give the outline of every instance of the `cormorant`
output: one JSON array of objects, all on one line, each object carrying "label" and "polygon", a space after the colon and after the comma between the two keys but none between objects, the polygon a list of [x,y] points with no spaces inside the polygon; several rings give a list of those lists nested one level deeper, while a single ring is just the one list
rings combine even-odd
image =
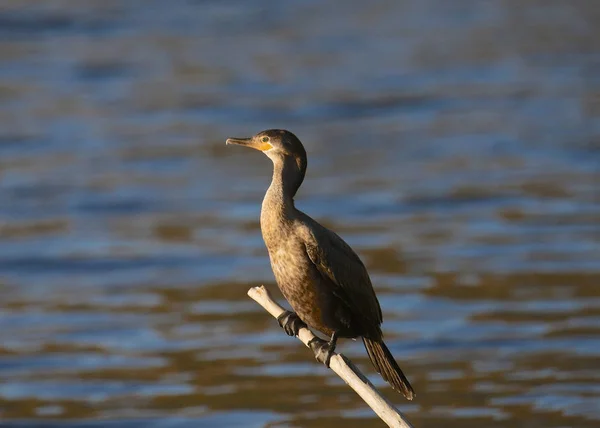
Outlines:
[{"label": "cormorant", "polygon": [[412,387],[383,341],[381,328],[382,318],[381,309],[365,266],[355,252],[339,236],[296,208],[293,199],[305,176],[307,161],[305,149],[297,137],[289,131],[273,129],[260,132],[251,138],[229,138],[225,143],[240,145],[260,150],[272,160],[274,167],[272,181],[263,200],[260,221],[263,238],[269,253],[272,269],[279,288],[296,313],[287,311],[277,320],[289,336],[297,335],[299,329],[307,325],[331,337],[329,342],[319,339],[310,344],[316,357],[328,367],[338,337],[347,338],[361,337],[370,359],[375,368],[392,387],[410,400],[415,396]]}]

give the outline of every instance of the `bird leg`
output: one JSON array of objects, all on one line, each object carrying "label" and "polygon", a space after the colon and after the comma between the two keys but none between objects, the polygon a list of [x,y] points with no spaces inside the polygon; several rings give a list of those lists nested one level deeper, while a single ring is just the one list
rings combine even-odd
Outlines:
[{"label": "bird leg", "polygon": [[314,353],[316,359],[320,362],[324,364],[328,369],[330,366],[330,362],[332,355],[335,350],[337,342],[337,332],[333,332],[333,333],[329,342],[326,341],[317,337],[311,339],[308,345]]},{"label": "bird leg", "polygon": [[281,314],[277,319],[278,322],[288,336],[297,336],[300,329],[303,328],[307,328],[307,325],[300,319],[296,313],[287,310]]}]

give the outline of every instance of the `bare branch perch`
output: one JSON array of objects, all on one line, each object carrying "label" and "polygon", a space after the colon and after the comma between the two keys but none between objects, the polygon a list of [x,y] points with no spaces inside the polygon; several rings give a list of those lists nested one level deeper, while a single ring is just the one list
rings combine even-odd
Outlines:
[{"label": "bare branch perch", "polygon": [[[380,394],[377,390],[359,369],[347,358],[341,354],[334,353],[330,362],[330,368],[352,388],[375,412],[389,427],[398,428],[414,428],[399,410],[397,410],[393,404]],[[272,299],[270,294],[264,286],[250,288],[248,292],[249,296],[258,303],[275,318],[279,317],[285,310]],[[301,328],[297,337],[307,346],[311,339],[315,337],[313,333],[307,328]]]}]

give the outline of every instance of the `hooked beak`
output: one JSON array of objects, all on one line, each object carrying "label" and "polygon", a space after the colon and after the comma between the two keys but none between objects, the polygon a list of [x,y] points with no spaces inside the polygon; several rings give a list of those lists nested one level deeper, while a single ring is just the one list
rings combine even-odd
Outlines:
[{"label": "hooked beak", "polygon": [[274,147],[269,143],[264,143],[257,140],[253,138],[230,138],[226,140],[226,144],[229,145],[231,144],[244,146],[252,148],[258,150],[265,151],[270,149]]}]

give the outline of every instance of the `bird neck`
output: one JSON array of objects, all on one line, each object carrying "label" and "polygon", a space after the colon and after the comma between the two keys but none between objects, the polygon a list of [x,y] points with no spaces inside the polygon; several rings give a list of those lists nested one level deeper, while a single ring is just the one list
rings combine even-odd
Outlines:
[{"label": "bird neck", "polygon": [[284,212],[295,209],[294,202],[294,197],[304,178],[306,169],[306,159],[289,156],[277,157],[272,158],[274,167],[272,181],[263,201],[263,210],[268,210],[275,212],[283,210]]}]

